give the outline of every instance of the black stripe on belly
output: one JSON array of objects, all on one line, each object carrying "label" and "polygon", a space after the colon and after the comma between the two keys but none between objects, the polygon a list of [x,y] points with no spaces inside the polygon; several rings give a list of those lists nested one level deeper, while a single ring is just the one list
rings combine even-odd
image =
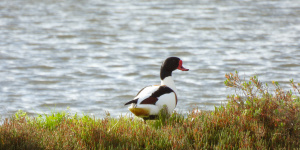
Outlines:
[{"label": "black stripe on belly", "polygon": [[150,97],[142,101],[141,104],[151,104],[155,105],[155,104],[158,100],[159,97],[165,94],[167,94],[175,91],[172,90],[172,89],[164,85],[161,86],[157,89],[159,90],[157,90],[153,93],[152,94]]},{"label": "black stripe on belly", "polygon": [[150,115],[146,117],[143,117],[144,120],[155,120],[159,119],[159,116],[157,115]]}]

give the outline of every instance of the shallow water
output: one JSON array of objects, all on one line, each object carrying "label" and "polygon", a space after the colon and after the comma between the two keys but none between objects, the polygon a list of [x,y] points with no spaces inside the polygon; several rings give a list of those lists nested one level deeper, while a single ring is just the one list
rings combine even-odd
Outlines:
[{"label": "shallow water", "polygon": [[205,110],[211,110],[222,103],[226,103],[226,96],[234,91],[225,88],[223,83],[225,74],[237,70],[247,78],[252,75],[258,75],[260,80],[264,82],[278,81],[285,87],[291,88],[287,85],[290,78],[300,82],[300,2],[296,0],[268,0],[264,1],[242,0],[208,0],[204,1],[192,0],[153,1],[139,0],[86,0],[53,1],[27,0],[5,0],[0,2],[0,115],[3,119],[20,109],[33,115],[69,109],[71,113],[94,115],[101,118],[108,110],[113,117],[129,114],[127,108],[123,104],[132,99],[140,89],[147,85],[160,84],[159,72],[162,61],[169,56],[177,56],[181,58],[185,67],[191,70],[187,72],[175,71],[173,75],[178,91],[179,102],[176,110],[186,112],[196,107]]}]

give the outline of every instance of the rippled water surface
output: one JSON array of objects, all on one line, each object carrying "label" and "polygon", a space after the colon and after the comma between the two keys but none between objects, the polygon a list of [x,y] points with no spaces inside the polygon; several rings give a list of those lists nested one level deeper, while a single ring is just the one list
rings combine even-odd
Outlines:
[{"label": "rippled water surface", "polygon": [[159,72],[160,66],[164,59],[170,56],[178,56],[183,60],[185,68],[190,68],[189,72],[174,71],[173,75],[178,91],[179,102],[176,110],[184,112],[196,107],[206,110],[212,110],[216,106],[226,102],[226,96],[233,91],[225,88],[223,83],[225,73],[239,71],[241,75],[247,78],[252,75],[258,75],[260,80],[264,82],[279,81],[284,86],[289,87],[287,83],[291,78],[300,83],[300,0],[294,0],[190,0],[108,0],[69,0],[63,1],[55,0],[51,1],[41,0],[1,0],[0,5],[0,116],[7,117],[21,109],[33,115],[69,109],[72,113],[89,114],[101,117],[108,111],[115,117],[128,114],[127,107],[123,104],[132,99],[140,89],[147,85],[160,84]]}]

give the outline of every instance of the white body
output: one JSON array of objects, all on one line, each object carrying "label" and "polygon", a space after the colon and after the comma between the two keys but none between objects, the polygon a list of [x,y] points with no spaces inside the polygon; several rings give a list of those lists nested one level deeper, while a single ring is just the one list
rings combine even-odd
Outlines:
[{"label": "white body", "polygon": [[[165,85],[172,89],[174,92],[164,94],[160,96],[155,104],[141,104],[142,101],[150,97],[154,92],[158,90],[160,86],[149,86],[143,89],[134,99],[138,99],[137,104],[132,104],[129,108],[130,111],[132,112],[137,116],[141,117],[151,115],[157,115],[164,105],[166,105],[168,109],[168,113],[171,114],[175,108],[176,107],[177,99],[176,93],[177,91],[175,84],[171,76],[167,77],[161,81],[161,85]],[[140,114],[140,111],[144,111],[142,112]],[[135,112],[138,111],[138,113]]]}]

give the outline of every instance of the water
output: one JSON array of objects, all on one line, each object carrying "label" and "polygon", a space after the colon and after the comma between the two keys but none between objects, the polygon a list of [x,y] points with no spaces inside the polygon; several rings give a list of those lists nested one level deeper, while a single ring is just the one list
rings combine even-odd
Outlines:
[{"label": "water", "polygon": [[140,89],[147,85],[160,84],[159,72],[162,61],[169,56],[177,56],[181,58],[185,67],[191,70],[187,72],[175,71],[173,75],[178,91],[179,102],[176,110],[186,112],[196,107],[205,110],[211,110],[222,103],[226,103],[226,96],[234,91],[224,88],[224,74],[238,70],[241,76],[247,77],[258,74],[260,80],[264,82],[279,81],[284,87],[291,88],[287,85],[290,78],[300,82],[300,0],[267,0],[263,1],[243,0],[184,0],[149,1],[145,0],[86,0],[52,1],[30,0],[1,0],[0,5],[0,116],[4,118],[10,116],[20,109],[32,115],[47,113],[69,109],[71,113],[94,115],[100,118],[104,116],[107,110],[114,117],[130,113],[123,104],[132,99]]}]

